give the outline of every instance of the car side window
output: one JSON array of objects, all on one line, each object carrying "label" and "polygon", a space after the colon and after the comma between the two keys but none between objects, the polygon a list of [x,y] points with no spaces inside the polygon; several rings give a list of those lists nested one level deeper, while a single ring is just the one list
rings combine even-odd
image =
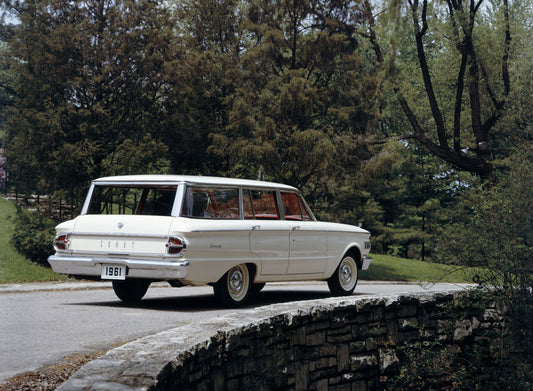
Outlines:
[{"label": "car side window", "polygon": [[308,221],[313,220],[307,207],[303,199],[299,194],[295,193],[285,192],[281,192],[281,197],[286,221],[287,220]]},{"label": "car side window", "polygon": [[184,204],[183,202],[182,216],[187,217],[213,219],[239,219],[239,194],[238,189],[231,189],[207,187],[195,186],[188,186],[186,190]]},{"label": "car side window", "polygon": [[243,205],[244,219],[254,219],[254,212],[252,195],[250,190],[248,189],[243,189]]},{"label": "car side window", "polygon": [[297,193],[289,193],[281,192],[281,197],[286,221],[287,220],[303,220],[299,201]]},{"label": "car side window", "polygon": [[313,221],[314,219],[306,203],[301,195],[299,195],[298,198],[302,214],[302,219],[305,221]]},{"label": "car side window", "polygon": [[244,190],[245,197],[243,199],[245,219],[275,220],[280,219],[280,216],[276,200],[276,190]]}]

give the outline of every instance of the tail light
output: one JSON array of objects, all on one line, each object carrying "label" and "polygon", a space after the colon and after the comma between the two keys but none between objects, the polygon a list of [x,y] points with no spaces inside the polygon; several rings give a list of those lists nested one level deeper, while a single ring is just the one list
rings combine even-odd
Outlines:
[{"label": "tail light", "polygon": [[185,250],[186,246],[185,242],[182,238],[173,236],[169,238],[167,244],[166,242],[167,253],[170,255],[182,255],[183,250]]},{"label": "tail light", "polygon": [[55,236],[53,244],[56,251],[58,251],[67,250],[69,245],[69,234],[59,234]]}]

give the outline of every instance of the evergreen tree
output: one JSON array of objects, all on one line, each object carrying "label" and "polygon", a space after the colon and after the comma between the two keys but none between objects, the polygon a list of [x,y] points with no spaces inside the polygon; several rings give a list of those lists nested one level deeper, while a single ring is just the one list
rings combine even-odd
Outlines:
[{"label": "evergreen tree", "polygon": [[10,66],[16,75],[17,83],[14,87],[14,102],[4,112],[6,123],[5,149],[12,180],[26,192],[49,193],[59,189],[66,189],[72,192],[84,191],[88,181],[94,177],[107,174],[103,162],[127,139],[136,144],[148,133],[158,140],[164,130],[161,119],[161,107],[164,100],[165,67],[172,55],[172,21],[168,12],[155,2],[97,0],[84,2],[59,2],[51,1],[24,1],[18,9],[19,23],[8,40]]},{"label": "evergreen tree", "polygon": [[267,178],[284,182],[300,187],[312,201],[322,198],[330,191],[336,177],[346,169],[354,171],[361,160],[367,157],[361,141],[367,129],[367,123],[372,116],[371,97],[373,77],[369,74],[356,50],[358,44],[353,34],[358,15],[352,13],[350,2],[327,2],[299,1],[279,3],[266,0],[250,2],[247,11],[242,54],[239,59],[240,71],[236,79],[228,123],[223,133],[215,135],[211,153],[227,162],[225,172],[239,176],[256,177],[260,172]]}]

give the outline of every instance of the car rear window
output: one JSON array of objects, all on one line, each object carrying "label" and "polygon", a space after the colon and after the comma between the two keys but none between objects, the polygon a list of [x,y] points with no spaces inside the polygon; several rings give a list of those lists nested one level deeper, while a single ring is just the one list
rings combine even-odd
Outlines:
[{"label": "car rear window", "polygon": [[171,216],[173,206],[176,194],[177,186],[118,186],[98,185],[94,187],[88,210],[88,214],[105,214],[128,215],[148,215]]}]

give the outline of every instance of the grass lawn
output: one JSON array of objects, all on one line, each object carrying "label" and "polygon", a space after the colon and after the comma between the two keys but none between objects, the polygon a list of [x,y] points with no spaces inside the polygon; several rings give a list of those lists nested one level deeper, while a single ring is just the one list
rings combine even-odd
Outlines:
[{"label": "grass lawn", "polygon": [[[386,255],[371,254],[373,261],[368,271],[361,271],[359,277],[363,280],[422,282],[451,282],[455,283],[472,282],[472,272],[465,269],[460,269],[450,266],[400,258]],[[0,283],[17,283],[28,282],[61,281],[68,280],[67,276],[54,273],[50,268],[40,266],[28,260],[16,251],[10,242],[14,226],[13,219],[16,213],[16,208],[14,204],[0,197],[0,255]]]},{"label": "grass lawn", "polygon": [[16,213],[16,208],[14,204],[0,197],[0,283],[13,283],[47,281],[60,281],[69,279],[65,276],[54,273],[50,268],[44,267],[30,261],[16,251],[16,250],[10,242],[14,226],[13,219]]},{"label": "grass lawn", "polygon": [[473,270],[454,266],[425,262],[416,260],[399,258],[387,255],[374,254],[370,254],[373,260],[368,270],[360,272],[359,278],[363,280],[419,282],[439,282],[462,283],[472,283]]}]

